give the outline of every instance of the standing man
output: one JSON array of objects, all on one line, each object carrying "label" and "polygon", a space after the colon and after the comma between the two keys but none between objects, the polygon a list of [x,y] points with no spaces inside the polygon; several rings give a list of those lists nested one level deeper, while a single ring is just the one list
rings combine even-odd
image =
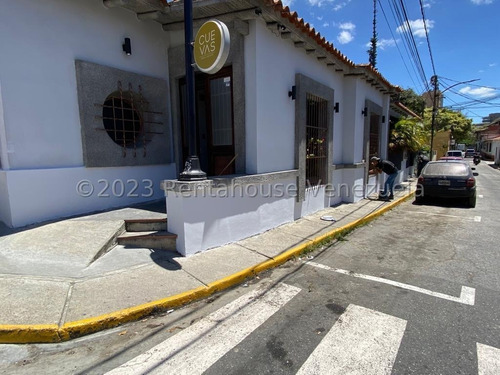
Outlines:
[{"label": "standing man", "polygon": [[379,174],[383,172],[388,175],[388,176],[384,184],[384,191],[380,194],[379,199],[386,199],[390,200],[394,198],[393,189],[394,191],[394,184],[399,171],[395,165],[391,162],[387,160],[383,160],[380,158],[373,156],[371,160],[372,169],[369,171],[374,173]]},{"label": "standing man", "polygon": [[417,168],[417,177],[419,177],[422,171],[422,170],[429,161],[429,158],[425,155],[422,153],[420,153],[418,157]]}]

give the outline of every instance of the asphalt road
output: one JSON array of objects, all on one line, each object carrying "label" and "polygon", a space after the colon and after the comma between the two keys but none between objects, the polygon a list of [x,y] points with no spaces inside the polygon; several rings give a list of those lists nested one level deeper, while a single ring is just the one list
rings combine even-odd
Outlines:
[{"label": "asphalt road", "polygon": [[477,167],[478,199],[476,209],[459,202],[430,202],[419,206],[410,200],[364,227],[359,228],[341,241],[266,273],[246,284],[174,312],[66,343],[47,345],[0,345],[0,373],[17,374],[102,374],[109,371],[113,374],[195,374],[310,374],[314,373],[363,374],[498,374],[500,367],[500,226],[498,222],[500,207],[500,172],[483,162]]}]

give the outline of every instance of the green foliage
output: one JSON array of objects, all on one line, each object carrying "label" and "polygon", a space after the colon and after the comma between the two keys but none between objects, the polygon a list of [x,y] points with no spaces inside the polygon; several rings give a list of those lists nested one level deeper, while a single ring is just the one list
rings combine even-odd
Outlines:
[{"label": "green foliage", "polygon": [[[443,108],[439,108],[435,117],[434,132],[446,130],[452,130],[453,136],[457,143],[461,143],[470,144],[474,143],[474,136],[472,126],[472,120],[467,118],[462,113]],[[424,118],[425,129],[430,133],[432,121],[432,108],[425,109]]]},{"label": "green foliage", "polygon": [[369,63],[374,67],[376,67],[377,49],[376,51],[377,41],[377,37],[376,36],[372,38],[371,38],[370,42],[371,46],[369,50],[367,51],[369,56]]},{"label": "green foliage", "polygon": [[399,101],[405,106],[414,112],[418,115],[422,117],[424,114],[425,104],[425,100],[421,96],[417,94],[411,89],[406,89],[401,92],[399,97]]},{"label": "green foliage", "polygon": [[429,133],[424,129],[424,125],[419,119],[413,118],[406,118],[397,122],[391,132],[389,148],[394,149],[406,149],[409,151],[415,152],[426,148],[429,138]]}]

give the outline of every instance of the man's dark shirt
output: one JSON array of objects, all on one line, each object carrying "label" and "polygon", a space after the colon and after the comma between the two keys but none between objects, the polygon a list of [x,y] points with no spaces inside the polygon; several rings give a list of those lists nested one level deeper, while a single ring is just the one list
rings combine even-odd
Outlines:
[{"label": "man's dark shirt", "polygon": [[398,172],[398,170],[393,163],[387,160],[380,160],[377,165],[377,168],[379,168],[385,173],[389,175],[393,174]]}]

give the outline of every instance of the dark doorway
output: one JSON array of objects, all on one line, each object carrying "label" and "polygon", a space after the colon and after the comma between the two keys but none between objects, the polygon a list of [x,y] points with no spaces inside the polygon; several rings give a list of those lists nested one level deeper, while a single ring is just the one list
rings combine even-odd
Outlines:
[{"label": "dark doorway", "polygon": [[[232,67],[227,67],[212,75],[201,73],[195,75],[195,99],[196,107],[197,151],[202,170],[211,176],[235,174],[234,127],[233,118]],[[182,113],[181,124],[182,150],[183,162],[188,157],[188,147],[187,128],[185,112],[186,92],[185,79],[181,79],[180,83],[181,113]]]}]

